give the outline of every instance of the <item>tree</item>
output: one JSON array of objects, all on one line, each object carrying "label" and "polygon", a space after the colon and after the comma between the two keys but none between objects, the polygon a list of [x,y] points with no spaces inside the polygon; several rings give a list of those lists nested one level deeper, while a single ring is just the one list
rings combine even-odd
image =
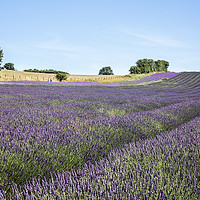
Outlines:
[{"label": "tree", "polygon": [[140,71],[140,73],[148,73],[152,72],[153,64],[154,63],[153,59],[149,59],[145,58],[146,59],[141,59],[136,62],[138,68],[139,68],[141,69],[137,71]]},{"label": "tree", "polygon": [[149,59],[145,58],[146,59],[140,59],[136,62],[136,66],[131,66],[129,72],[130,70],[130,74],[140,74],[154,72],[167,72],[167,69],[169,65],[169,62],[168,62],[164,60],[160,60],[154,61],[153,59]]},{"label": "tree", "polygon": [[99,74],[100,75],[114,75],[113,71],[110,66],[106,66],[108,67],[102,67],[102,69],[100,69]]},{"label": "tree", "polygon": [[1,70],[1,66],[3,55],[3,51],[4,50],[0,49],[0,68]]},{"label": "tree", "polygon": [[131,66],[129,72],[130,70],[130,74],[137,74],[137,66]]},{"label": "tree", "polygon": [[57,74],[56,75],[56,79],[60,82],[62,82],[62,80],[67,80],[67,75],[64,73],[59,73]]},{"label": "tree", "polygon": [[15,70],[14,65],[13,63],[5,63],[4,68],[4,69],[9,70]]},{"label": "tree", "polygon": [[141,74],[145,73],[144,59],[139,59],[136,63],[138,70],[139,68],[138,73]]},{"label": "tree", "polygon": [[157,71],[162,72],[167,72],[168,66],[169,66],[169,62],[168,62],[164,60],[158,60],[156,61],[155,62],[157,67]]},{"label": "tree", "polygon": [[155,61],[152,59],[148,59],[148,63],[150,70],[150,72],[154,72],[155,70]]}]

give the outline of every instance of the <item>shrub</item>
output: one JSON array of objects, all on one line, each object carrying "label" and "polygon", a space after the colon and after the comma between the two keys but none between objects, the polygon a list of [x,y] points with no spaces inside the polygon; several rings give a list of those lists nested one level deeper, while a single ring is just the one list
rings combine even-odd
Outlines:
[{"label": "shrub", "polygon": [[56,75],[56,79],[60,82],[62,82],[62,80],[67,80],[67,75],[63,73],[59,73],[57,74]]}]

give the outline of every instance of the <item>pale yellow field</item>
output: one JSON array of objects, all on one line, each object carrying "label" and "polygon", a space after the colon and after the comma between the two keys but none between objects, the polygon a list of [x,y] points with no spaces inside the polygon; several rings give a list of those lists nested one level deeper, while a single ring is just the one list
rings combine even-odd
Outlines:
[{"label": "pale yellow field", "polygon": [[[40,73],[26,72],[19,71],[5,70],[1,70],[0,73],[0,81],[43,81],[47,82],[49,78],[50,79],[54,82],[58,82],[55,76],[57,75],[55,74]],[[119,81],[123,81],[128,80],[141,78],[145,76],[148,76],[154,73],[148,73],[150,74],[131,75],[87,75],[68,75],[66,81],[69,82],[83,82],[87,81],[98,82],[106,82]]]}]

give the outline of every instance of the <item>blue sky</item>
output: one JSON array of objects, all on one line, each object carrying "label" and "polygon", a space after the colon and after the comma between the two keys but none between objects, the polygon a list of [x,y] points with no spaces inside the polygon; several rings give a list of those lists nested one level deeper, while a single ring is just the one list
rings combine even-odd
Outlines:
[{"label": "blue sky", "polygon": [[7,62],[12,62],[19,71],[30,68],[45,69],[53,68],[59,70],[67,71],[71,74],[98,74],[101,67],[110,66],[113,70],[114,74],[128,74],[130,68],[138,59],[149,58],[156,60],[163,59],[170,63],[169,70],[177,72],[184,71],[200,71],[200,0],[91,0],[0,0],[1,25],[0,28],[0,47],[4,50],[3,65]]}]

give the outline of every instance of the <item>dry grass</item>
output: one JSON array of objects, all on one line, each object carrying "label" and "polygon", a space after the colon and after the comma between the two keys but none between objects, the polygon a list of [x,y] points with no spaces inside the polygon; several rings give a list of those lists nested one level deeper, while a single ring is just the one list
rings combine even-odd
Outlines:
[{"label": "dry grass", "polygon": [[[19,71],[5,70],[1,70],[0,73],[0,81],[43,81],[47,82],[49,78],[50,79],[54,82],[58,82],[55,76],[57,75],[55,74],[40,73],[26,72]],[[88,82],[105,82],[120,81],[124,81],[128,80],[137,79],[154,74],[152,73],[148,74],[130,75],[85,75],[68,75],[67,82]]]},{"label": "dry grass", "polygon": [[48,81],[49,77],[50,78],[54,81],[57,81],[55,77],[55,74],[36,73],[28,72],[15,71],[9,70],[1,70],[0,73],[0,81],[26,81],[24,80],[29,81]]},{"label": "dry grass", "polygon": [[73,82],[75,81],[88,82],[86,81],[100,82],[104,82],[109,81],[109,82],[113,81],[122,80],[120,81],[128,79],[125,76],[121,75],[69,75],[67,81]]}]

